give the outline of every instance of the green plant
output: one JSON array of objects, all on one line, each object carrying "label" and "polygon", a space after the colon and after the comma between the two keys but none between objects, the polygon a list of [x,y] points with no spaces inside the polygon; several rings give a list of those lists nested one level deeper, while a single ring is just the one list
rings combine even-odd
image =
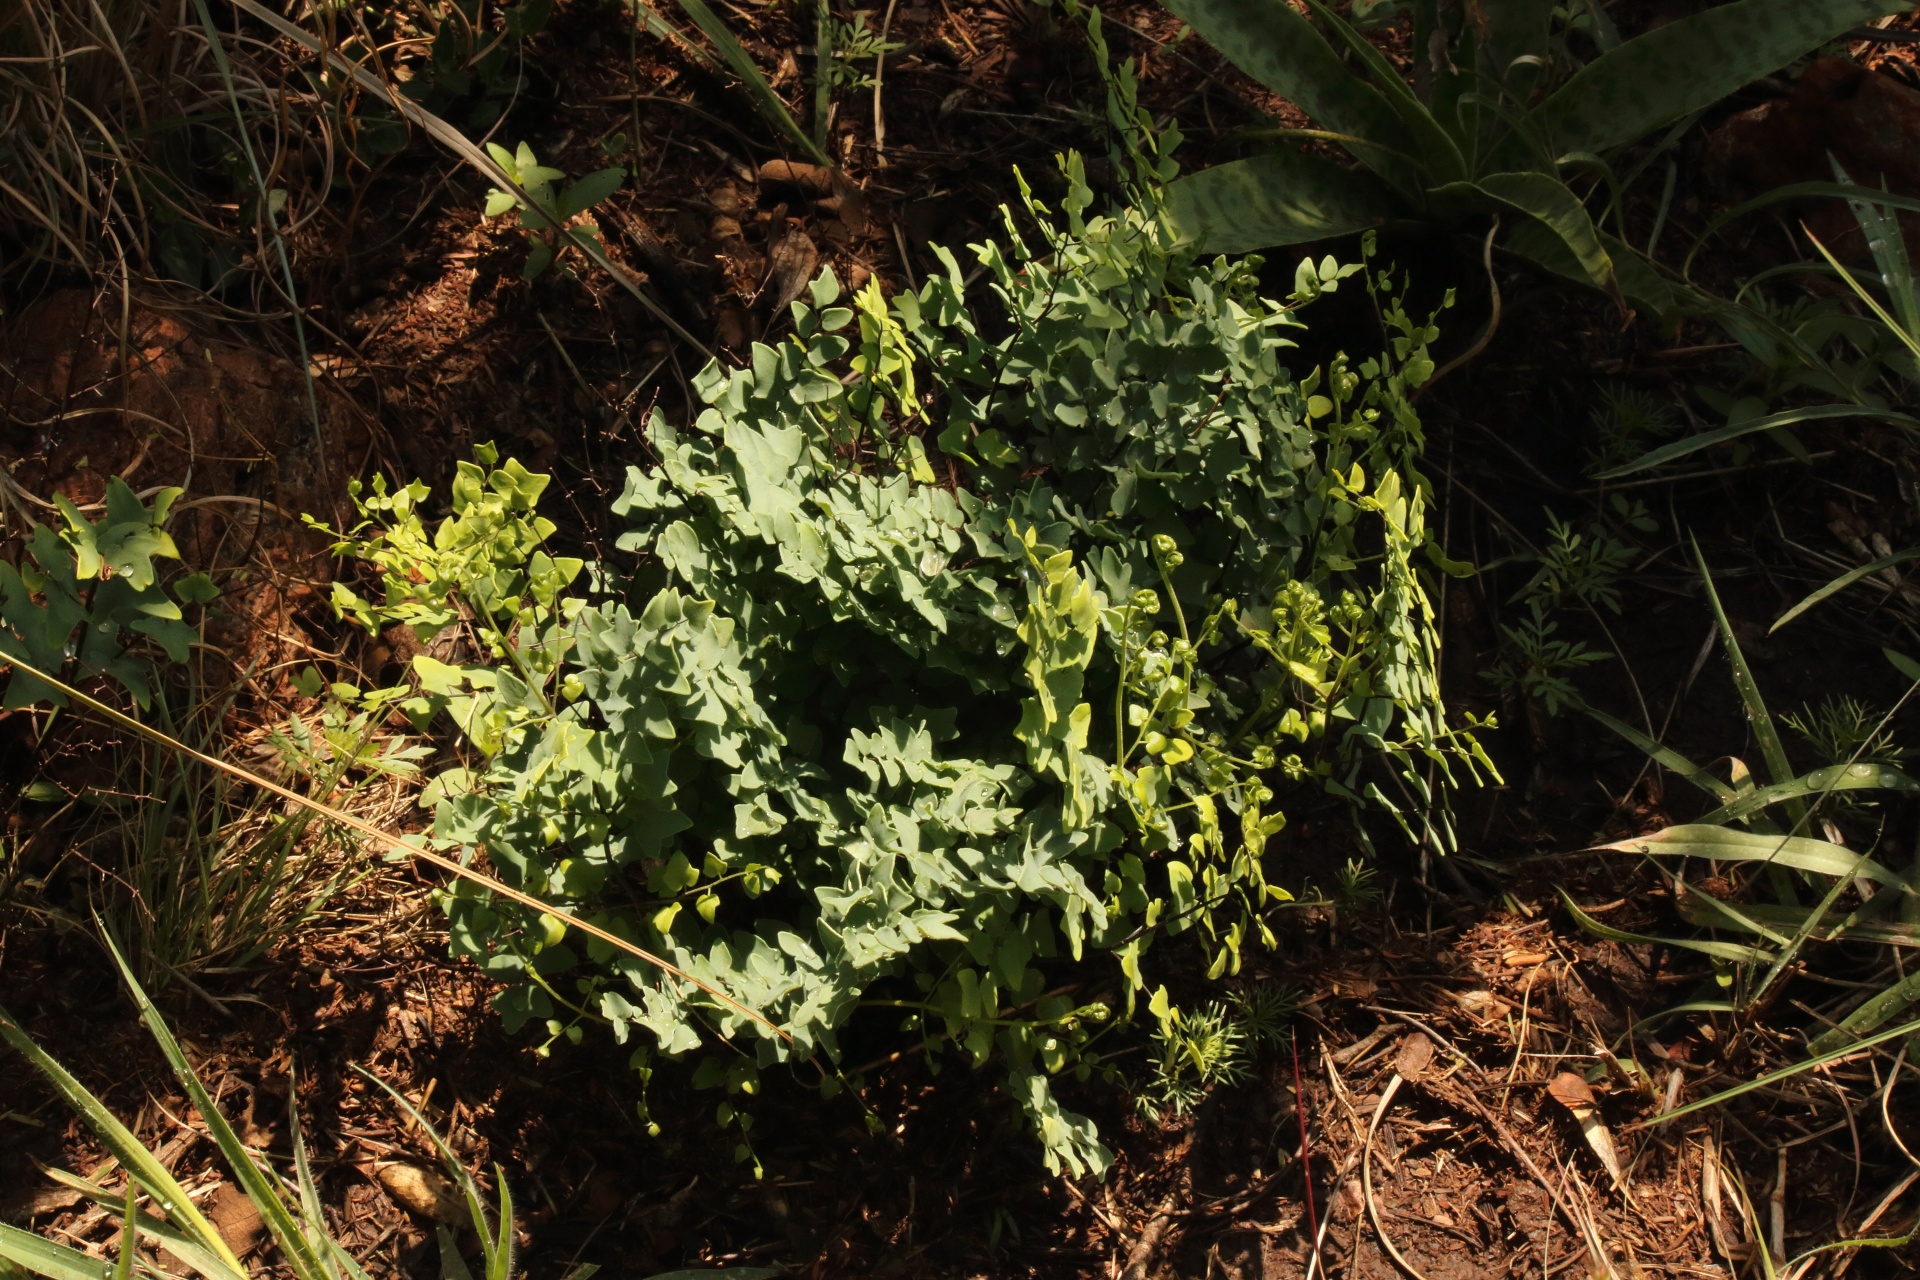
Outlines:
[{"label": "green plant", "polygon": [[[1854,803],[1877,793],[1920,794],[1920,781],[1870,755],[1884,748],[1891,710],[1868,723],[1855,703],[1814,723],[1825,747],[1846,747],[1842,757],[1804,774],[1792,769],[1776,727],[1702,561],[1702,580],[1764,770],[1765,784],[1736,756],[1726,781],[1631,727],[1590,706],[1582,709],[1707,795],[1715,807],[1693,821],[1600,847],[1655,859],[1672,886],[1679,915],[1709,935],[1654,939],[1595,921],[1562,892],[1569,913],[1589,932],[1618,941],[1659,945],[1700,954],[1712,961],[1713,973],[1675,1012],[1741,1016],[1775,996],[1810,947],[1840,943],[1912,946],[1915,890],[1909,874],[1891,869],[1874,855],[1890,845],[1886,830],[1866,830],[1862,849],[1845,846],[1836,821],[1871,813]],[[1820,1026],[1807,1031],[1811,1060],[1872,1035],[1920,999],[1920,981],[1898,979],[1863,996],[1852,990],[1819,1015]],[[1688,860],[1696,860],[1723,882],[1710,891],[1687,877]],[[1920,665],[1889,652],[1896,667],[1920,688]],[[1832,839],[1809,836],[1816,822]],[[1819,896],[1810,907],[1801,896],[1808,891]]]},{"label": "green plant", "polygon": [[[163,526],[171,506],[183,491],[175,487],[156,491],[150,508],[117,475],[108,481],[101,520],[93,521],[64,495],[55,499],[62,520],[58,530],[36,523],[30,524],[23,561],[18,567],[0,560],[0,656],[16,656],[68,679],[114,678],[143,707],[151,703],[150,664],[139,642],[156,643],[174,663],[184,663],[197,633],[184,621],[179,601],[205,605],[216,593],[204,573],[183,577],[170,592],[160,583],[155,559],[178,559],[178,551]],[[3,705],[12,709],[44,702],[64,707],[65,697],[32,675],[18,671],[9,679]]]},{"label": "green plant", "polygon": [[[176,979],[190,982],[204,973],[241,969],[298,929],[350,880],[348,852],[329,826],[314,826],[308,810],[287,813],[272,798],[171,751],[136,743],[115,752],[119,783],[84,791],[79,800],[91,812],[75,842],[80,853],[101,870],[95,908],[114,936],[124,940],[131,966],[143,985],[157,989]],[[164,695],[156,699],[155,721],[168,733],[217,751],[225,705],[208,705],[178,724]],[[330,796],[338,788],[360,789],[345,777],[353,759],[338,756],[309,780],[313,795]]]},{"label": "green plant", "polygon": [[[1640,549],[1616,538],[1603,522],[1592,521],[1584,534],[1549,510],[1545,546],[1535,555],[1539,568],[1519,594],[1556,609],[1573,603],[1592,609],[1603,608],[1617,615],[1620,611],[1619,577]],[[1632,509],[1620,495],[1613,495],[1617,511],[1630,520],[1645,519],[1644,512]]]},{"label": "green plant", "polygon": [[1168,1116],[1181,1117],[1193,1110],[1215,1088],[1236,1086],[1247,1079],[1252,1057],[1247,1030],[1224,1001],[1216,1000],[1188,1011],[1174,1008],[1155,1009],[1159,1016],[1154,1033],[1153,1078],[1134,1100],[1141,1116],[1158,1125]]},{"label": "green plant", "polygon": [[1336,901],[1341,905],[1351,907],[1367,907],[1376,904],[1382,896],[1377,868],[1359,859],[1349,859],[1336,870]]},{"label": "green plant", "polygon": [[[242,968],[293,934],[354,880],[354,849],[336,824],[315,821],[312,808],[282,806],[273,795],[203,763],[208,755],[220,755],[232,697],[198,700],[187,690],[185,715],[177,714],[165,689],[157,693],[150,720],[165,736],[194,749],[193,754],[138,739],[114,751],[115,780],[80,792],[78,803],[87,811],[74,845],[101,873],[94,906],[114,937],[123,940],[134,974],[148,988]],[[328,692],[313,727],[297,714],[266,735],[291,783],[303,779],[308,796],[349,805],[377,778],[408,778],[431,749],[402,735],[379,732],[394,696],[363,695],[348,685],[324,689],[318,673],[309,667],[295,683],[306,697]]]},{"label": "green plant", "polygon": [[368,9],[364,19],[385,20],[387,41],[398,42],[406,52],[423,54],[396,65],[403,74],[401,92],[430,109],[444,113],[456,103],[472,96],[476,99],[468,115],[469,126],[485,130],[495,123],[522,86],[521,76],[509,73],[509,64],[526,41],[546,27],[553,0],[521,0],[517,3],[492,6],[496,14],[488,15],[485,0],[446,0],[439,2]]},{"label": "green plant", "polygon": [[[1444,845],[1441,785],[1485,756],[1441,714],[1422,560],[1433,562],[1409,391],[1429,374],[1432,327],[1406,316],[1391,272],[1303,262],[1289,301],[1262,299],[1249,263],[1197,263],[1174,247],[1150,182],[1115,216],[1093,217],[1078,157],[1067,158],[1065,222],[1028,197],[1030,246],[1009,213],[1010,247],[976,245],[991,291],[976,315],[954,255],[917,293],[844,299],[830,273],[793,310],[793,337],[694,380],[707,408],[686,431],[651,421],[657,469],[632,472],[616,508],[638,561],[629,585],[610,574],[549,557],[533,505],[543,482],[485,452],[456,479],[452,518],[432,530],[420,517],[421,487],[355,494],[373,528],[340,538],[341,553],[369,562],[380,585],[335,601],[366,625],[462,626],[478,661],[414,660],[416,717],[450,714],[468,758],[429,787],[437,842],[488,858],[506,882],[572,907],[773,1020],[777,1033],[597,943],[575,951],[545,919],[463,886],[445,895],[454,947],[507,984],[497,1003],[512,1025],[544,1025],[550,1043],[604,1023],[620,1041],[645,1031],[636,1067],[739,1037],[753,1056],[710,1057],[699,1078],[743,1094],[772,1063],[837,1057],[840,1028],[861,1008],[893,1011],[906,1031],[979,1067],[997,1059],[1056,1167],[1101,1168],[1108,1159],[1089,1122],[1059,1107],[1047,1078],[1092,1070],[1085,1049],[1116,1011],[1050,991],[1050,976],[1111,952],[1130,1010],[1157,938],[1190,934],[1216,978],[1238,970],[1243,945],[1271,939],[1266,846],[1290,804],[1374,804]],[[1357,361],[1343,355],[1297,380],[1282,361],[1300,307],[1358,274],[1377,302],[1384,350]],[[1136,125],[1124,71],[1116,114]],[[1151,142],[1133,139],[1135,161],[1152,173]]]},{"label": "green plant", "polygon": [[616,166],[589,173],[556,193],[553,184],[565,178],[563,171],[540,165],[529,145],[522,141],[516,152],[490,142],[486,148],[517,190],[509,192],[494,188],[488,190],[483,216],[487,220],[516,209],[520,210],[520,225],[531,249],[522,276],[529,281],[538,277],[554,262],[557,251],[571,244],[580,246],[590,240],[597,248],[600,244],[599,227],[582,216],[617,191],[627,177],[624,169]]},{"label": "green plant", "polygon": [[1805,706],[1799,714],[1788,713],[1781,719],[1805,740],[1824,764],[1842,764],[1853,761],[1897,766],[1907,753],[1904,747],[1897,744],[1884,712],[1875,712],[1851,695],[1828,695],[1818,707]]},{"label": "green plant", "polygon": [[1681,427],[1671,403],[1645,391],[1628,386],[1611,386],[1602,391],[1600,403],[1591,411],[1592,440],[1588,447],[1588,458],[1593,471],[1602,471],[1631,459],[1679,432]]},{"label": "green plant", "polygon": [[[128,1280],[135,1275],[166,1276],[141,1248],[163,1249],[208,1280],[248,1280],[249,1270],[165,1164],[95,1096],[34,1042],[17,1020],[0,1007],[0,1035],[49,1082],[108,1151],[123,1174],[124,1187],[116,1191],[98,1181],[58,1170],[50,1175],[118,1216],[123,1230],[117,1262],[110,1263],[72,1246],[47,1240],[12,1225],[0,1224],[0,1259],[50,1280]],[[297,1110],[290,1115],[291,1177],[277,1171],[263,1156],[248,1149],[222,1113],[118,950],[114,958],[144,1021],[214,1141],[233,1180],[252,1202],[274,1243],[282,1265],[299,1280],[366,1280],[366,1273],[329,1231],[307,1154]],[[477,1185],[446,1144],[405,1099],[371,1075],[433,1139],[470,1210],[485,1262],[485,1280],[511,1280],[513,1248],[512,1205],[501,1176],[498,1227],[491,1223]],[[451,1253],[451,1240],[442,1228],[443,1249]]]},{"label": "green plant", "polygon": [[1528,599],[1528,614],[1513,624],[1502,624],[1502,631],[1515,652],[1481,674],[1503,694],[1543,701],[1549,715],[1558,715],[1563,706],[1579,706],[1582,701],[1570,678],[1573,674],[1586,667],[1611,657],[1580,641],[1557,638],[1558,624],[1549,619],[1547,603],[1540,598]]},{"label": "green plant", "polygon": [[1311,21],[1282,0],[1165,0],[1166,5],[1250,76],[1308,113],[1316,127],[1280,133],[1337,144],[1359,163],[1354,170],[1285,146],[1182,178],[1168,192],[1178,225],[1207,251],[1238,251],[1317,240],[1407,217],[1449,222],[1494,212],[1513,220],[1506,247],[1565,274],[1666,310],[1672,290],[1620,235],[1605,235],[1589,212],[1583,189],[1606,188],[1609,211],[1620,224],[1619,186],[1603,157],[1701,109],[1873,17],[1905,9],[1897,0],[1740,0],[1659,26],[1577,67],[1552,43],[1556,7],[1551,0],[1491,0],[1463,7],[1422,0],[1412,2],[1412,47],[1422,52],[1412,87],[1361,32],[1323,0],[1306,0]]},{"label": "green plant", "polygon": [[[17,1020],[0,1006],[0,1036],[53,1087],[113,1157],[90,1178],[62,1170],[47,1170],[52,1179],[81,1193],[121,1222],[121,1240],[114,1260],[0,1222],[0,1274],[10,1267],[51,1280],[132,1280],[136,1276],[167,1280],[171,1274],[153,1259],[169,1255],[206,1280],[249,1280],[252,1273],[158,1154],[147,1148],[113,1112],[34,1041]],[[109,946],[143,1020],[192,1103],[232,1177],[254,1207],[274,1244],[280,1265],[298,1280],[368,1280],[366,1271],[331,1233],[310,1162],[296,1104],[297,1078],[289,1090],[290,1174],[279,1171],[265,1154],[247,1148],[219,1107],[126,962]],[[515,1217],[504,1170],[494,1167],[499,1207],[491,1212],[481,1188],[450,1145],[409,1100],[384,1081],[356,1066],[361,1075],[385,1092],[432,1143],[469,1214],[481,1261],[481,1280],[513,1280],[516,1275]],[[773,1268],[735,1267],[678,1271],[649,1280],[772,1280],[781,1273]],[[449,1228],[437,1226],[442,1276],[447,1280],[474,1280]],[[106,1185],[116,1164],[121,1173],[119,1191]]]},{"label": "green plant", "polygon": [[867,26],[867,12],[855,11],[850,22],[836,17],[832,14],[829,0],[817,0],[814,126],[814,143],[822,149],[826,148],[831,125],[834,95],[844,90],[873,88],[876,80],[860,66],[905,47],[897,42],[886,42]]},{"label": "green plant", "polygon": [[831,90],[872,88],[874,83],[871,73],[860,66],[885,54],[896,52],[905,47],[903,43],[882,41],[879,34],[867,26],[867,11],[855,11],[850,22],[826,14],[828,58],[823,74]]}]

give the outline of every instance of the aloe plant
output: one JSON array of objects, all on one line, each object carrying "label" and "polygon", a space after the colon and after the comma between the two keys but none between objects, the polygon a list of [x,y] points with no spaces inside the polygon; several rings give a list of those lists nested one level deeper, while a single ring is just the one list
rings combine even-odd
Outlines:
[{"label": "aloe plant", "polygon": [[1351,168],[1284,146],[1184,177],[1169,188],[1171,210],[1181,231],[1207,252],[1239,252],[1311,241],[1408,218],[1452,222],[1496,212],[1509,221],[1505,247],[1556,271],[1665,310],[1672,292],[1642,255],[1599,227],[1569,179],[1581,171],[1604,170],[1604,157],[1706,107],[1871,18],[1908,9],[1900,0],[1737,0],[1616,44],[1557,85],[1549,84],[1553,0],[1485,0],[1450,28],[1436,0],[1415,0],[1413,46],[1432,67],[1412,87],[1360,32],[1323,0],[1304,0],[1311,20],[1284,0],[1164,0],[1165,4],[1251,77],[1307,111],[1317,128],[1282,132],[1337,143],[1359,163]]}]

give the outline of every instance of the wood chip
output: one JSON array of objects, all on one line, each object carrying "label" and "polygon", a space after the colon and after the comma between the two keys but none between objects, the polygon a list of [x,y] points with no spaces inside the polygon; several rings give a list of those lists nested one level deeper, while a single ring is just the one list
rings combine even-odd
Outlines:
[{"label": "wood chip", "polygon": [[1417,1031],[1408,1035],[1402,1042],[1395,1059],[1395,1070],[1404,1080],[1417,1081],[1422,1078],[1433,1056],[1434,1050],[1432,1043],[1425,1034]]},{"label": "wood chip", "polygon": [[49,1184],[19,1189],[0,1197],[0,1221],[23,1223],[29,1219],[70,1208],[80,1203],[83,1197],[79,1191],[60,1184]]},{"label": "wood chip", "polygon": [[1583,1077],[1572,1072],[1562,1072],[1549,1083],[1548,1091],[1555,1100],[1575,1112],[1582,1108],[1591,1108],[1596,1100],[1590,1086]]},{"label": "wood chip", "polygon": [[1503,1017],[1511,1011],[1511,1006],[1487,990],[1470,990],[1454,994],[1454,998],[1461,1008],[1483,1022]]},{"label": "wood chip", "polygon": [[784,160],[774,160],[761,165],[757,175],[759,183],[763,186],[786,187],[816,198],[828,197],[834,190],[834,171],[821,166]]},{"label": "wood chip", "polygon": [[771,310],[777,313],[801,296],[812,279],[819,260],[818,248],[804,232],[795,227],[773,247],[770,256],[769,273],[762,291],[771,295]]}]

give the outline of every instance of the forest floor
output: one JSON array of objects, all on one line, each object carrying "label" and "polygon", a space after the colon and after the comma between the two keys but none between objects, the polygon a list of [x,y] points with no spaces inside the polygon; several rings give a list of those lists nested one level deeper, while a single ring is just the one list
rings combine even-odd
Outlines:
[{"label": "forest floor", "polygon": [[[1423,867],[1386,849],[1372,900],[1312,901],[1358,848],[1337,822],[1306,814],[1274,845],[1280,881],[1302,898],[1276,918],[1279,950],[1250,960],[1246,983],[1285,984],[1299,1006],[1292,1038],[1263,1048],[1254,1074],[1185,1115],[1149,1122],[1109,1085],[1061,1086],[1118,1154],[1104,1182],[1052,1176],[989,1075],[929,1063],[882,1028],[849,1038],[865,1090],[831,1101],[775,1075],[755,1104],[758,1180],[710,1120],[716,1098],[661,1073],[646,1133],[624,1050],[560,1042],[547,1057],[500,1027],[482,974],[448,957],[442,918],[413,869],[377,863],[297,938],[245,973],[207,976],[163,1001],[226,1111],[264,1148],[284,1151],[293,1092],[341,1238],[377,1280],[435,1273],[433,1215],[394,1187],[394,1163],[434,1164],[426,1139],[349,1068],[366,1068],[417,1102],[480,1175],[513,1185],[529,1275],[561,1280],[590,1263],[622,1275],[752,1262],[811,1276],[1303,1277],[1761,1274],[1759,1250],[1887,1230],[1916,1167],[1896,1136],[1918,1118],[1891,1045],[1663,1126],[1658,1114],[1791,1061],[1807,1018],[1857,979],[1844,955],[1795,976],[1739,1028],[1671,1008],[1715,981],[1704,957],[1579,928],[1561,897],[1628,937],[1675,930],[1671,884],[1634,859],[1585,851],[1690,816],[1694,804],[1599,725],[1503,697],[1487,679],[1528,566],[1499,567],[1539,540],[1546,516],[1628,496],[1660,527],[1636,554],[1587,696],[1700,760],[1752,754],[1686,544],[1697,538],[1764,689],[1782,706],[1816,698],[1842,663],[1859,693],[1904,689],[1878,650],[1914,646],[1916,610],[1902,597],[1769,636],[1764,622],[1826,578],[1846,536],[1915,540],[1914,447],[1889,431],[1808,432],[1813,461],[1780,468],[1767,457],[1602,494],[1584,477],[1592,409],[1609,387],[1666,388],[1712,377],[1724,347],[1703,327],[1672,332],[1496,260],[1501,321],[1488,348],[1421,403],[1448,552],[1492,569],[1442,598],[1448,702],[1502,718],[1488,742],[1505,782],[1456,797],[1460,854]],[[308,706],[294,681],[304,666],[391,680],[400,657],[331,616],[327,540],[296,517],[346,524],[345,480],[379,469],[440,484],[480,440],[555,476],[562,537],[592,555],[614,555],[608,509],[651,409],[684,420],[699,359],[607,280],[583,269],[522,282],[520,234],[480,216],[485,184],[420,143],[374,166],[293,246],[320,406],[310,415],[290,325],[175,294],[58,288],[13,304],[0,346],[0,460],[18,491],[94,501],[114,473],[225,497],[181,515],[182,556],[223,582],[225,620],[206,640],[245,671],[242,742]],[[1044,195],[1061,149],[1103,156],[1099,82],[1084,44],[1055,9],[913,0],[892,12],[882,149],[870,92],[844,96],[839,187],[763,170],[780,152],[738,91],[604,7],[562,3],[531,49],[527,90],[498,134],[572,174],[626,162],[638,172],[601,221],[609,248],[725,355],[781,332],[781,295],[820,267],[901,288],[933,267],[929,244],[961,246],[994,233],[1019,169]],[[264,1238],[125,1002],[109,964],[83,929],[84,874],[52,858],[52,832],[21,855],[59,911],[28,907],[0,914],[0,999],[210,1200],[236,1248]],[[1301,118],[1223,65],[1154,4],[1120,3],[1106,12],[1115,55],[1138,57],[1148,104],[1181,120],[1196,167],[1252,120]],[[0,1069],[0,1218],[105,1251],[112,1223],[39,1173],[42,1163],[89,1171],[101,1154],[26,1071]],[[1421,291],[1463,281],[1439,354],[1464,351],[1491,312],[1479,244],[1406,234],[1383,242]],[[0,775],[34,766],[79,777],[101,738],[77,728],[40,760],[18,716],[0,723]],[[745,44],[792,96],[804,34],[762,15]],[[1718,246],[1703,269],[1733,279],[1769,263],[1763,232]],[[1676,235],[1705,223],[1716,193],[1682,189]],[[1906,1273],[1913,1251],[1861,1251],[1860,1275]],[[1313,339],[1334,345],[1368,320],[1330,307]]]}]

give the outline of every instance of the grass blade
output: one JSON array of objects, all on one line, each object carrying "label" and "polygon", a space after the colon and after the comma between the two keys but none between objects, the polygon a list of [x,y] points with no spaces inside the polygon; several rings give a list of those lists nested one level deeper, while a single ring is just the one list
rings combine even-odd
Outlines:
[{"label": "grass blade", "polygon": [[[835,169],[834,161],[801,127],[749,54],[704,0],[678,0],[680,7],[708,38],[731,70],[747,87],[761,113],[769,122],[808,152],[820,165]],[[824,76],[824,68],[817,73]]]},{"label": "grass blade", "polygon": [[1907,340],[1911,350],[1913,337],[1920,336],[1920,296],[1916,295],[1915,282],[1905,240],[1897,217],[1888,214],[1879,203],[1867,197],[1866,190],[1855,185],[1835,159],[1829,156],[1836,177],[1842,185],[1854,188],[1854,194],[1848,196],[1848,203],[1862,232],[1888,295],[1897,323],[1895,327]]},{"label": "grass blade", "polygon": [[1871,203],[1880,207],[1920,213],[1920,198],[1899,195],[1846,183],[1819,181],[1809,181],[1782,185],[1735,206],[1716,216],[1697,236],[1685,260],[1688,267],[1704,244],[1728,224],[1748,214],[1778,203],[1819,198],[1830,198]]},{"label": "grass blade", "polygon": [[395,109],[481,174],[497,189],[512,195],[521,209],[530,213],[535,225],[563,236],[616,281],[673,334],[710,359],[713,353],[680,324],[658,300],[621,266],[613,262],[595,237],[558,226],[491,157],[475,145],[457,128],[391,87],[368,69],[324,46],[315,36],[253,0],[228,0],[231,5],[324,60],[332,68]]},{"label": "grass blade", "polygon": [[46,1240],[37,1235],[5,1223],[0,1223],[0,1259],[50,1280],[114,1280],[114,1269],[104,1262],[74,1248]]},{"label": "grass blade", "polygon": [[485,1255],[488,1280],[505,1280],[509,1276],[512,1251],[511,1198],[503,1172],[496,1166],[500,1198],[499,1227],[497,1235],[485,1212],[485,1200],[477,1183],[451,1146],[408,1099],[384,1080],[356,1064],[352,1069],[388,1094],[430,1139],[463,1195],[469,1209],[475,1233]]},{"label": "grass blade", "polygon": [[1743,421],[1681,439],[1655,449],[1637,459],[1594,475],[1597,480],[1616,479],[1658,466],[1708,447],[1751,434],[1797,423],[1856,417],[1879,420],[1920,432],[1920,418],[1888,410],[1881,410],[1862,405],[1831,404],[1787,410]]},{"label": "grass blade", "polygon": [[112,1280],[130,1280],[134,1269],[138,1237],[137,1216],[137,1183],[128,1177],[121,1219],[121,1240],[116,1260],[112,1272]]},{"label": "grass blade", "polygon": [[1874,576],[1891,567],[1920,558],[1920,548],[1909,548],[1874,560],[1847,572],[1805,597],[1780,616],[1769,629],[1769,635],[1818,604],[1867,577]]},{"label": "grass blade", "polygon": [[[207,1280],[249,1280],[245,1274],[235,1272],[211,1253],[199,1240],[168,1223],[138,1211],[134,1219],[142,1236],[159,1244]],[[51,1179],[80,1192],[103,1207],[111,1201],[113,1194],[104,1187],[64,1170],[51,1169],[47,1173]]]},{"label": "grass blade", "polygon": [[1920,336],[1896,321],[1847,268],[1843,266],[1817,237],[1803,225],[1802,229],[1810,241],[1830,265],[1846,282],[1853,291],[1874,314],[1902,343],[1916,359],[1920,361]]},{"label": "grass blade", "polygon": [[[1782,948],[1791,944],[1791,934],[1783,933],[1757,918],[1750,906],[1737,907],[1698,889],[1676,877],[1676,885],[1685,892],[1676,893],[1676,909],[1682,918],[1695,925],[1712,928],[1727,928],[1756,934]],[[1792,925],[1805,925],[1812,913],[1799,911]]]},{"label": "grass blade", "polygon": [[331,1280],[327,1268],[281,1197],[278,1180],[263,1172],[213,1101],[167,1025],[136,980],[131,969],[109,937],[106,943],[135,1001],[137,1009],[223,1155],[233,1177],[252,1202],[285,1258],[300,1280]]},{"label": "grass blade", "polygon": [[1916,972],[1864,1002],[1838,1023],[1811,1041],[1809,1047],[1816,1054],[1838,1049],[1869,1033],[1920,1000],[1920,972]]},{"label": "grass blade", "polygon": [[1707,1098],[1688,1103],[1660,1115],[1645,1123],[1649,1125],[1666,1125],[1677,1119],[1720,1104],[1757,1089],[1767,1088],[1787,1079],[1882,1043],[1920,1031],[1920,1021],[1912,1021],[1851,1043],[1840,1048],[1816,1054],[1798,1063],[1742,1082]]},{"label": "grass blade", "polygon": [[1862,790],[1888,790],[1911,794],[1920,792],[1920,782],[1895,768],[1869,762],[1828,766],[1784,783],[1756,789],[1697,819],[1699,825],[1719,825],[1743,819],[1750,814],[1787,800],[1834,792]]},{"label": "grass blade", "polygon": [[[720,989],[623,938],[575,915],[562,904],[543,901],[427,848],[405,841],[359,818],[310,798],[233,764],[198,751],[80,691],[17,656],[5,655],[0,665],[9,664],[37,678],[116,725],[259,788],[361,834],[388,851],[426,863],[517,904],[554,917],[571,927],[698,989],[791,1045],[792,1037],[765,1016]],[[0,1035],[6,1032],[5,1012],[0,1010]]]},{"label": "grass blade", "polygon": [[667,21],[647,0],[626,0],[643,29],[653,36],[671,42],[704,69],[711,72],[719,72],[720,66],[708,52]]},{"label": "grass blade", "polygon": [[[1703,555],[1695,540],[1693,546],[1704,589],[1721,634],[1723,645],[1732,668],[1735,684],[1751,727],[1761,747],[1773,782],[1777,784],[1791,781],[1795,777],[1774,723],[1726,615]],[[1804,808],[1797,799],[1786,799],[1785,806],[1796,827],[1804,818]]]},{"label": "grass blade", "polygon": [[0,1034],[45,1077],[102,1142],[131,1178],[138,1182],[172,1222],[176,1222],[234,1276],[245,1277],[248,1273],[210,1222],[200,1212],[185,1191],[160,1162],[108,1108],[30,1038],[13,1017],[0,1006]]},{"label": "grass blade", "polygon": [[1697,857],[1715,861],[1742,862],[1791,868],[1829,877],[1864,878],[1901,892],[1908,888],[1904,878],[1876,861],[1823,840],[1747,832],[1696,824],[1681,824],[1650,834],[1595,846],[1593,851],[1617,852],[1666,857]]},{"label": "grass blade", "polygon": [[1634,727],[1606,713],[1583,703],[1581,710],[1637,747],[1657,763],[1724,803],[1734,801],[1739,794],[1734,788]]},{"label": "grass blade", "polygon": [[1767,963],[1775,960],[1775,953],[1749,945],[1695,939],[1659,938],[1618,929],[1595,920],[1580,908],[1564,890],[1557,888],[1563,904],[1581,928],[1600,938],[1633,945],[1654,945],[1688,950],[1735,963]]},{"label": "grass blade", "polygon": [[[1853,913],[1843,917],[1837,911],[1818,915],[1804,907],[1759,903],[1743,904],[1738,910],[1741,917],[1750,921],[1757,930],[1770,930],[1775,934],[1806,928],[1814,941],[1850,940],[1904,947],[1920,947],[1920,924],[1883,923],[1864,918],[1875,910],[1885,910],[1898,895],[1877,895]],[[1721,908],[1729,906],[1701,893],[1690,893],[1677,900],[1676,908],[1691,923],[1711,926],[1723,917],[1706,918],[1712,908],[1702,909],[1706,902]]]}]

